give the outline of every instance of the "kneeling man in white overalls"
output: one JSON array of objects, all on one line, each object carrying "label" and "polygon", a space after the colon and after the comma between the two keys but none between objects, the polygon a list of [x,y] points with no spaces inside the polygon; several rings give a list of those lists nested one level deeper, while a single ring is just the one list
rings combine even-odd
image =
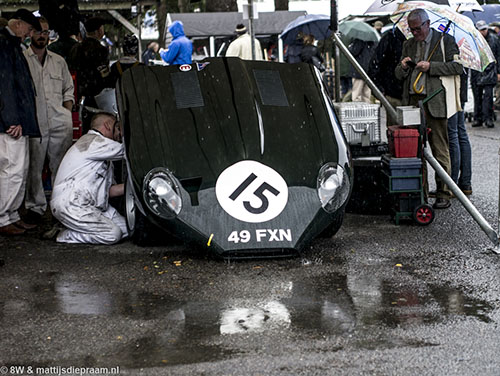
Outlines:
[{"label": "kneeling man in white overalls", "polygon": [[70,243],[115,244],[128,235],[125,218],[116,211],[108,202],[108,198],[124,195],[124,184],[113,184],[113,161],[123,160],[124,156],[124,146],[121,142],[121,134],[120,125],[113,114],[103,112],[94,116],[91,123],[91,130],[77,141],[67,152],[60,165],[55,179],[51,202],[52,214],[66,227],[57,235],[57,242]]}]

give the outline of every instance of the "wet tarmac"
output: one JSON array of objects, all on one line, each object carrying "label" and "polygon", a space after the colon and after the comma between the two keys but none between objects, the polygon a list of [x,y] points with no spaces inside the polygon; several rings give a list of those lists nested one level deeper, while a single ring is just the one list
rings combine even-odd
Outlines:
[{"label": "wet tarmac", "polygon": [[[0,366],[120,367],[120,374],[165,375],[499,375],[500,313],[500,257],[488,250],[489,240],[455,199],[450,209],[438,212],[434,223],[425,228],[408,221],[396,226],[388,216],[347,215],[343,227],[333,239],[318,239],[298,257],[278,260],[220,261],[182,245],[140,248],[127,241],[114,246],[64,245],[39,239],[39,231],[20,238],[0,238],[0,314]],[[469,129],[473,146],[474,168],[472,201],[496,229],[498,197],[498,153],[500,133],[497,129]]]}]

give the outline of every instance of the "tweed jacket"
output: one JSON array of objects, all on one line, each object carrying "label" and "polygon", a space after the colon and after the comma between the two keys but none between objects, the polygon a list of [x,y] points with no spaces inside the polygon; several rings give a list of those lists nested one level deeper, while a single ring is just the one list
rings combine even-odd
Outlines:
[{"label": "tweed jacket", "polygon": [[[443,39],[444,43],[445,57],[444,60],[441,46],[439,45],[430,60],[430,68],[427,73],[426,88],[427,95],[431,94],[442,87],[440,76],[455,75],[459,75],[464,71],[459,59],[459,49],[453,37],[445,34]],[[409,105],[410,89],[412,73],[413,68],[404,70],[400,62],[395,69],[396,78],[403,81],[403,105]],[[444,90],[427,103],[427,107],[431,115],[436,118],[446,118],[446,103]],[[411,38],[404,42],[402,51],[401,60],[408,56],[413,60],[417,52],[417,43],[414,38]],[[440,41],[441,33],[431,28],[432,36],[429,51],[429,55],[435,45]],[[420,83],[425,82],[421,80]]]}]

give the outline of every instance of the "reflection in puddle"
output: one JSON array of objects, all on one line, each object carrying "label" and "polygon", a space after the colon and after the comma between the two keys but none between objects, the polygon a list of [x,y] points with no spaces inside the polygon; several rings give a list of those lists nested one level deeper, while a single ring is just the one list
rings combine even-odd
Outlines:
[{"label": "reflection in puddle", "polygon": [[[211,320],[195,310],[203,310],[203,303],[177,301],[171,297],[136,291],[125,294],[112,294],[101,287],[88,282],[82,282],[70,275],[48,275],[44,283],[33,286],[33,290],[38,293],[39,300],[35,304],[36,310],[77,315],[118,315],[134,319],[148,320],[160,318],[169,320],[174,314],[186,319],[183,309],[187,306],[195,307],[189,319],[196,321],[210,321],[219,326],[215,332],[223,334],[233,334],[247,332],[259,332],[287,328],[291,330],[310,329],[338,333],[350,331],[357,327],[384,324],[390,327],[442,321],[449,315],[471,316],[485,322],[490,322],[488,315],[492,308],[488,303],[473,299],[458,290],[440,286],[427,286],[423,282],[403,283],[394,280],[386,281],[377,278],[375,273],[353,274],[344,275],[333,274],[306,281],[282,281],[279,290],[287,292],[279,299],[242,300],[235,296],[232,301],[223,301],[215,304]],[[8,302],[4,307],[12,307],[16,302]]]},{"label": "reflection in puddle", "polygon": [[[375,273],[368,264],[364,271],[345,275],[335,273],[298,280],[279,280],[273,285],[265,281],[259,286],[259,293],[248,299],[241,298],[231,283],[222,301],[181,301],[166,295],[158,295],[143,291],[131,291],[127,293],[114,293],[91,282],[78,280],[73,274],[51,274],[32,287],[36,297],[32,305],[37,312],[57,312],[69,315],[92,316],[116,317],[122,320],[154,320],[154,328],[138,331],[125,342],[115,344],[106,360],[97,358],[96,362],[119,364],[129,368],[158,366],[202,362],[228,358],[242,350],[223,345],[231,336],[246,335],[274,335],[288,332],[308,335],[333,336],[357,335],[359,347],[375,349],[392,346],[428,346],[433,344],[414,342],[398,343],[398,338],[362,339],[361,333],[370,333],[375,328],[417,325],[446,321],[461,316],[474,317],[484,322],[489,322],[493,307],[487,303],[470,297],[457,289],[428,284],[405,273],[391,274]],[[0,301],[1,317],[13,316],[19,313],[19,306],[27,313],[30,309],[23,300]],[[251,281],[239,281],[244,285]],[[378,276],[385,275],[387,279]]]},{"label": "reflection in puddle", "polygon": [[110,294],[105,291],[97,291],[90,284],[60,281],[55,283],[56,298],[59,304],[59,310],[64,313],[71,314],[100,315],[109,314],[114,306]]},{"label": "reflection in puddle", "polygon": [[261,307],[245,308],[232,308],[222,311],[220,329],[221,334],[228,334],[243,333],[248,331],[259,332],[279,326],[286,327],[290,324],[290,315],[287,308],[281,303],[276,301],[272,301],[265,304]]}]

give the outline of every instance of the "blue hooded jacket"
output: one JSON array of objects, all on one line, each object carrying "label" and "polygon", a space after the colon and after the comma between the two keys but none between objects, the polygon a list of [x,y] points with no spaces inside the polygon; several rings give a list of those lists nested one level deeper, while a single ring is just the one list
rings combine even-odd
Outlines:
[{"label": "blue hooded jacket", "polygon": [[192,43],[185,35],[182,22],[180,21],[174,21],[168,30],[172,35],[174,39],[171,43],[168,50],[160,52],[161,57],[165,61],[170,65],[192,64],[192,54],[193,48]]}]

